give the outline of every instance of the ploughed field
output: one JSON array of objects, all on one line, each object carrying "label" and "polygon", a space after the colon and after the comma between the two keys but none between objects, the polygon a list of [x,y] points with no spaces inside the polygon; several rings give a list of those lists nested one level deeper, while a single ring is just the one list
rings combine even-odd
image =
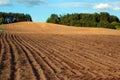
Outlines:
[{"label": "ploughed field", "polygon": [[71,27],[60,25],[45,23],[40,23],[20,22],[22,23],[17,23],[2,25],[3,29],[3,31],[0,35],[0,80],[120,80],[120,32],[119,30],[115,30],[99,28],[83,28]]}]

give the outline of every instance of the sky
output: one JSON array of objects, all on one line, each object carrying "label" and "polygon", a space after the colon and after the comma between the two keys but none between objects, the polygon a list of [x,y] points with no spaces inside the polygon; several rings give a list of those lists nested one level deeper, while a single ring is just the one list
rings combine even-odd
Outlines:
[{"label": "sky", "polygon": [[45,22],[50,15],[54,13],[60,15],[60,14],[63,15],[68,13],[72,14],[70,13],[93,13],[98,12],[96,13],[103,12],[107,12],[111,14],[109,15],[114,15],[118,16],[119,20],[120,18],[120,0],[0,0],[0,12],[10,12],[19,13],[30,14],[34,22]]}]

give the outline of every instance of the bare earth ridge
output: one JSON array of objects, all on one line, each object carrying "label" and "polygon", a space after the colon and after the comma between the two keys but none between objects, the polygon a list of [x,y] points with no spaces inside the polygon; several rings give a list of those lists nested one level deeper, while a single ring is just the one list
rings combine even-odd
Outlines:
[{"label": "bare earth ridge", "polygon": [[100,28],[86,28],[70,27],[66,26],[47,23],[41,23],[23,22],[19,22],[21,23],[17,23],[2,25],[4,30],[0,35],[0,80],[120,80],[120,32],[119,30],[115,30]]}]

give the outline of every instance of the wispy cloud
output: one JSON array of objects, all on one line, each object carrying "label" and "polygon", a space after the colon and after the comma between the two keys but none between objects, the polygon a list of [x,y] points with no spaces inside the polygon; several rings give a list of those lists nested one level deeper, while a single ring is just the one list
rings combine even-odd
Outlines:
[{"label": "wispy cloud", "polygon": [[94,5],[93,8],[99,10],[115,10],[119,11],[120,9],[120,2],[109,2],[107,3],[99,3]]},{"label": "wispy cloud", "polygon": [[90,8],[96,10],[118,10],[119,12],[120,8],[120,1],[116,2],[118,1],[110,2],[107,0],[104,2],[95,2],[89,1],[91,2],[83,2],[85,1],[81,2],[77,1],[79,2],[66,2],[55,4],[54,7],[56,4],[57,7],[64,8]]},{"label": "wispy cloud", "polygon": [[118,10],[116,11],[120,10],[120,7],[114,7],[113,10]]},{"label": "wispy cloud", "polygon": [[93,6],[95,9],[109,9],[110,7],[111,6],[107,3],[101,3],[99,4],[95,4],[97,5]]},{"label": "wispy cloud", "polygon": [[16,2],[23,4],[27,6],[39,6],[45,4],[45,1],[43,0],[16,0]]},{"label": "wispy cloud", "polygon": [[57,6],[65,8],[74,8],[87,7],[91,5],[92,4],[90,4],[83,2],[63,2],[65,3],[61,3],[57,5]]},{"label": "wispy cloud", "polygon": [[111,8],[112,6],[113,10],[115,10],[120,11],[120,1],[112,3]]},{"label": "wispy cloud", "polygon": [[0,0],[0,6],[7,6],[11,4],[9,0]]}]

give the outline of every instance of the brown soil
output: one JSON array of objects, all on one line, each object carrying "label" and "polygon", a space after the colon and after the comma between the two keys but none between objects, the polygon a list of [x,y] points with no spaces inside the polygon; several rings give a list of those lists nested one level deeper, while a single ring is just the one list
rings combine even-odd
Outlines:
[{"label": "brown soil", "polygon": [[44,23],[20,22],[22,23],[16,23],[4,25],[3,24],[4,30],[0,35],[0,80],[120,80],[120,32],[119,30],[115,30],[99,28],[83,28],[71,27],[60,25]]}]

